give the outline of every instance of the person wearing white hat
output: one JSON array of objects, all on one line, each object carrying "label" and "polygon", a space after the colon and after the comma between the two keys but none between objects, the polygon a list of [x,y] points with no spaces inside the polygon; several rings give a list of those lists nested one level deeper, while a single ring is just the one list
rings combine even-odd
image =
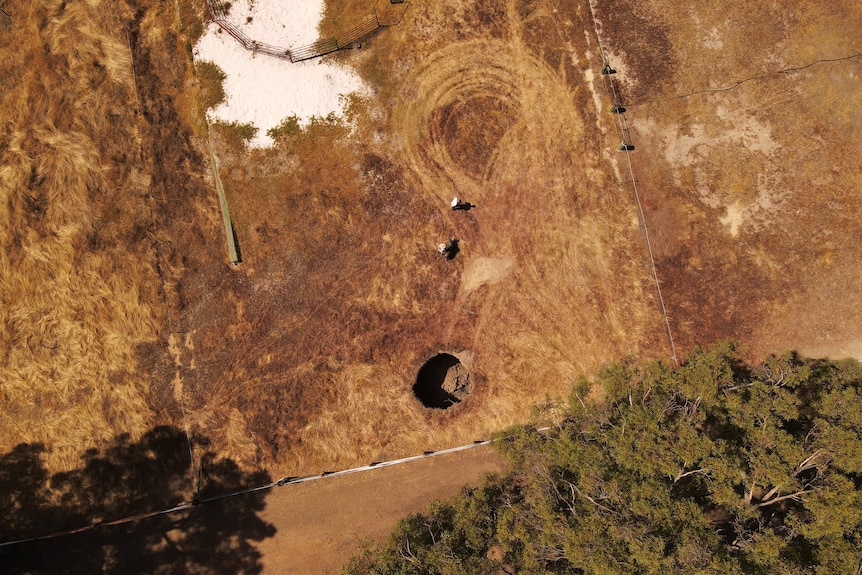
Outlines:
[{"label": "person wearing white hat", "polygon": [[438,252],[442,255],[448,260],[452,260],[457,254],[460,250],[459,245],[458,247],[459,240],[455,238],[450,238],[447,243],[442,243],[438,245]]},{"label": "person wearing white hat", "polygon": [[469,210],[475,206],[468,202],[464,202],[456,196],[453,199],[451,203],[452,210]]}]

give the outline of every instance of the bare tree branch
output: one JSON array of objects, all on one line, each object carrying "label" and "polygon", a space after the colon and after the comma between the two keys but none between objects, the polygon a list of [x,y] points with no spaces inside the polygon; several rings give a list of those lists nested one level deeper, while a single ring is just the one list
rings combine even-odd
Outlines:
[{"label": "bare tree branch", "polygon": [[572,491],[572,496],[574,501],[576,491],[580,495],[587,500],[600,509],[609,512],[613,514],[620,515],[620,513],[614,510],[600,504],[591,497],[583,492],[576,486],[572,483],[567,481]]},{"label": "bare tree branch", "polygon": [[761,501],[764,502],[768,501],[768,500],[777,495],[780,491],[780,486],[775,486],[761,498]]},{"label": "bare tree branch", "polygon": [[786,378],[791,371],[791,367],[782,361],[780,361],[778,366],[774,367],[768,362],[764,362],[761,367],[761,368],[766,380],[774,386],[782,386]]},{"label": "bare tree branch", "polygon": [[673,482],[676,483],[681,479],[687,476],[692,475],[697,473],[701,473],[705,475],[708,475],[710,471],[708,468],[701,468],[685,472],[682,471],[684,470],[680,470],[680,473],[674,478]]},{"label": "bare tree branch", "polygon": [[722,388],[722,391],[726,392],[730,391],[734,391],[745,388],[752,387],[754,384],[754,382],[749,383],[733,386]]},{"label": "bare tree branch", "polygon": [[432,544],[436,544],[436,537],[431,527],[431,523],[425,523],[425,525],[432,539]]},{"label": "bare tree branch", "polygon": [[586,405],[585,404],[577,392],[574,392],[575,396],[578,400],[584,409],[586,409]]},{"label": "bare tree branch", "polygon": [[404,559],[412,563],[418,563],[418,559],[415,555],[410,548],[409,542],[409,538],[405,540],[406,546],[407,555],[405,555],[403,548],[399,546],[399,553],[402,557]]},{"label": "bare tree branch", "polygon": [[808,443],[809,440],[812,435],[816,435],[819,432],[818,425],[816,422],[814,424],[806,435],[805,439],[803,441],[803,446]]},{"label": "bare tree branch", "polygon": [[801,462],[797,467],[793,474],[795,476],[804,471],[812,468],[819,467],[819,462],[818,460],[825,456],[827,458],[829,457],[827,453],[820,450],[818,450]]},{"label": "bare tree branch", "polygon": [[646,400],[650,394],[652,390],[652,387],[650,387],[645,393],[642,398],[641,402],[642,406],[646,406],[645,405]]},{"label": "bare tree branch", "polygon": [[751,487],[745,490],[745,494],[744,498],[746,503],[750,504],[753,496],[754,489],[756,486],[756,481],[752,480],[751,485]]},{"label": "bare tree branch", "polygon": [[776,503],[783,500],[787,499],[791,499],[798,500],[800,496],[813,491],[813,489],[799,491],[795,493],[782,496],[774,499],[770,501],[765,501],[760,503],[755,506],[758,508],[768,506]]}]

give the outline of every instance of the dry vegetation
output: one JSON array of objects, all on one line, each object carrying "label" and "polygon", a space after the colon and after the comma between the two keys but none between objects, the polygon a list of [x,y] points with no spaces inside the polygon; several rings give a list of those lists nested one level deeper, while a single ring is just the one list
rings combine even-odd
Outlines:
[{"label": "dry vegetation", "polygon": [[[82,450],[125,431],[137,437],[157,423],[172,423],[211,438],[219,452],[247,467],[266,466],[277,476],[317,472],[469,441],[526,417],[534,402],[565,393],[573,380],[623,356],[667,357],[669,353],[630,189],[618,174],[612,124],[595,74],[601,64],[586,0],[411,2],[398,25],[376,31],[360,49],[328,56],[360,71],[371,91],[351,99],[347,120],[319,118],[302,130],[287,125],[271,150],[245,150],[243,126],[215,126],[211,133],[245,263],[233,270],[226,263],[218,206],[204,160],[209,152],[202,108],[219,99],[218,70],[190,67],[190,45],[202,31],[202,5],[194,2],[78,2],[7,0],[12,25],[0,28],[0,266],[0,446],[45,441],[51,469],[69,468]],[[641,182],[673,326],[684,347],[735,335],[757,353],[772,347],[859,354],[859,273],[860,83],[859,59],[773,75],[781,67],[860,52],[852,28],[860,13],[853,3],[797,9],[776,4],[766,16],[742,0],[737,10],[622,0],[597,5],[601,32],[618,70],[636,139],[635,168]],[[425,410],[410,392],[420,364],[439,351],[472,353],[475,390],[467,400],[447,411]],[[375,0],[328,1],[324,38],[375,11]],[[462,253],[449,263],[434,248],[451,235],[461,239]],[[673,97],[759,75],[766,77],[724,92]],[[470,212],[451,212],[447,202],[456,194],[479,206]]]},{"label": "dry vegetation", "polygon": [[41,441],[52,445],[54,464],[60,467],[73,463],[80,447],[122,432],[141,434],[152,420],[152,408],[147,399],[148,382],[139,378],[135,347],[156,340],[162,312],[156,259],[146,238],[154,218],[148,200],[147,175],[133,164],[141,149],[141,134],[137,126],[134,84],[125,32],[132,16],[130,8],[106,11],[96,3],[6,2],[5,9],[13,16],[13,28],[3,31],[2,142],[0,164],[0,231],[2,278],[0,314],[3,381],[1,445]]},{"label": "dry vegetation", "polygon": [[[236,155],[228,144],[217,148],[244,258],[237,283],[197,311],[208,323],[192,318],[198,369],[183,375],[192,417],[213,418],[212,414],[236,409],[266,461],[277,461],[286,473],[377,460],[473,439],[525,417],[535,400],[564,393],[575,378],[614,358],[630,354],[668,355],[629,192],[617,182],[590,91],[584,81],[586,69],[596,66],[596,51],[581,32],[589,21],[587,6],[577,3],[481,3],[469,8],[457,3],[411,3],[400,25],[379,31],[358,50],[333,56],[361,70],[373,93],[351,101],[350,124],[320,118],[303,131],[282,137],[276,149]],[[477,387],[468,400],[445,412],[424,410],[410,391],[421,362],[438,351],[473,352]],[[323,35],[337,30],[339,23],[374,11],[374,2],[330,3]],[[446,263],[433,248],[450,235],[461,239],[462,253]],[[479,206],[470,212],[452,213],[447,202],[457,193]]]},{"label": "dry vegetation", "polygon": [[732,336],[746,342],[753,358],[775,349],[795,349],[812,356],[862,357],[862,272],[859,267],[862,211],[860,158],[862,129],[862,46],[858,31],[862,10],[857,2],[847,1],[827,5],[775,2],[768,6],[743,0],[727,5],[689,4],[658,0],[637,3],[626,1],[598,2],[598,16],[604,41],[612,48],[637,146],[634,160],[644,194],[672,322],[684,347]]},{"label": "dry vegetation", "polygon": [[[48,470],[72,468],[84,450],[126,432],[136,439],[157,423],[177,423],[181,420],[163,368],[168,358],[166,326],[177,324],[177,282],[190,258],[187,253],[190,234],[177,225],[195,217],[195,203],[206,191],[192,176],[200,167],[171,101],[181,91],[185,63],[182,49],[160,23],[168,18],[154,5],[92,2],[4,2],[4,11],[10,15],[10,27],[0,29],[0,99],[0,219],[0,372],[2,376],[0,443],[6,450],[21,442],[46,444]],[[133,77],[132,54],[138,78]]]}]

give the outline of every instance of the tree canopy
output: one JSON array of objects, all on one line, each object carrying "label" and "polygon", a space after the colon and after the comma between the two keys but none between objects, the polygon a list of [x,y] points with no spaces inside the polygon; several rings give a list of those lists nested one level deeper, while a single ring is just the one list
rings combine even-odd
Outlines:
[{"label": "tree canopy", "polygon": [[[580,381],[574,386],[563,420],[544,433],[526,426],[508,430],[496,443],[512,465],[509,475],[488,477],[481,487],[466,489],[453,500],[433,503],[426,512],[404,518],[381,548],[368,550],[345,567],[345,573],[411,574],[514,573],[628,575],[654,573],[788,573],[860,573],[862,562],[862,372],[859,362],[804,359],[792,354],[771,356],[759,365],[745,365],[731,342],[694,355],[678,369],[657,361],[640,366],[625,362],[605,368],[592,382]],[[605,399],[588,401],[587,396],[603,395]]]}]

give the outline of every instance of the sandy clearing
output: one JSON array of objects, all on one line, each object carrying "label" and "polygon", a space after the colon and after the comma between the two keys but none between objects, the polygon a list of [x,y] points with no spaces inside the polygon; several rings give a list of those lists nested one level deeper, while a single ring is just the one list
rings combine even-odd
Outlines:
[{"label": "sandy clearing", "polygon": [[[215,62],[227,76],[223,85],[226,101],[210,110],[208,116],[211,121],[250,123],[259,129],[250,143],[254,147],[267,147],[274,141],[265,133],[287,117],[296,115],[303,126],[314,116],[324,117],[331,113],[340,115],[344,110],[343,96],[364,89],[362,80],[351,70],[318,59],[294,63],[263,55],[256,55],[242,47],[237,41],[211,22],[195,48],[195,59]],[[252,4],[244,0],[232,3],[229,20],[252,39],[288,48],[310,44],[318,39],[317,31],[323,9],[323,0],[278,1],[274,0],[257,0]]]},{"label": "sandy clearing", "polygon": [[515,262],[511,255],[497,258],[481,257],[469,260],[465,267],[462,277],[462,289],[464,293],[469,293],[485,284],[489,284],[498,283],[507,277],[511,272]]}]

